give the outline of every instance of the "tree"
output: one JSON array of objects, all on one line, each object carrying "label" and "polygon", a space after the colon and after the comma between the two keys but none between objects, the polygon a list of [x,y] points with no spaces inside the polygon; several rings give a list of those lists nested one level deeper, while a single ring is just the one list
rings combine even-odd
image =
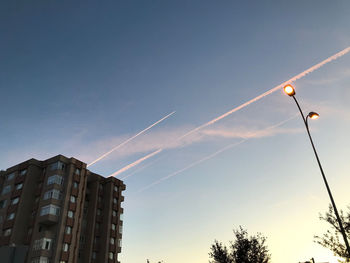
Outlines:
[{"label": "tree", "polygon": [[[320,214],[319,219],[324,221],[328,223],[331,227],[321,236],[314,236],[315,242],[331,250],[334,254],[334,255],[344,259],[344,261],[339,262],[350,262],[350,259],[347,253],[346,247],[343,241],[343,237],[340,230],[337,219],[334,213],[333,207],[329,204],[329,209],[324,215]],[[348,206],[348,210],[346,214],[341,210],[339,215],[341,220],[348,240],[350,240],[350,206]]]},{"label": "tree", "polygon": [[213,263],[266,263],[270,262],[270,255],[267,247],[265,243],[267,239],[260,232],[255,236],[248,236],[247,230],[244,229],[240,226],[237,230],[233,230],[235,240],[230,242],[230,253],[227,247],[220,242],[215,240],[213,245],[211,246],[209,256],[214,260],[209,262]]}]

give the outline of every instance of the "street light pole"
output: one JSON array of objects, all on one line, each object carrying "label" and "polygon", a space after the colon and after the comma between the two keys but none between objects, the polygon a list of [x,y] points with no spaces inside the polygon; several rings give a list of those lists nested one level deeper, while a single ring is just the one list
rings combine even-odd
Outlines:
[{"label": "street light pole", "polygon": [[290,85],[285,85],[284,89],[287,94],[292,97],[296,103],[304,122],[314,153],[321,172],[322,176],[324,182],[331,201],[331,203],[339,225],[340,231],[343,237],[346,247],[348,256],[347,256],[350,260],[350,247],[347,238],[346,233],[340,218],[337,208],[330,189],[320,161],[315,147],[309,130],[308,122],[308,118],[317,118],[318,114],[314,112],[310,112],[307,116],[306,119],[297,100],[295,96],[295,92],[294,88]]}]

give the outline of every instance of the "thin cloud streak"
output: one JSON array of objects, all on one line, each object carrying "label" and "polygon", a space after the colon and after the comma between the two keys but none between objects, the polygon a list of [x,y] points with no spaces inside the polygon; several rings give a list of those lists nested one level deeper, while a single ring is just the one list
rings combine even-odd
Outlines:
[{"label": "thin cloud streak", "polygon": [[145,156],[130,164],[124,167],[110,175],[108,177],[116,176],[121,173],[122,173],[139,164],[148,159],[161,152],[162,150],[163,149],[159,149]]},{"label": "thin cloud streak", "polygon": [[135,135],[128,139],[122,143],[113,148],[109,151],[99,157],[95,160],[88,164],[87,167],[88,167],[94,164],[110,154],[114,151],[121,147],[129,142],[147,131],[156,125],[168,118],[176,112],[174,111],[159,120],[146,128]]},{"label": "thin cloud streak", "polygon": [[205,161],[210,159],[223,152],[246,141],[248,139],[244,139],[239,142],[232,144],[229,145],[212,154],[201,159],[171,174],[160,179],[145,187],[141,189],[137,192],[135,193],[140,193],[164,181],[193,167]]},{"label": "thin cloud streak", "polygon": [[[140,193],[164,181],[181,173],[205,161],[210,159],[223,152],[227,150],[237,146],[245,142],[251,138],[257,138],[253,136],[252,136],[248,138],[244,138],[240,141],[229,145],[213,153],[181,169],[150,184],[136,192],[136,193]],[[274,129],[297,117],[300,114],[297,114],[285,120],[274,125],[261,130],[256,132],[256,134],[261,133],[263,133],[269,130]]]},{"label": "thin cloud streak", "polygon": [[[188,132],[175,140],[180,140],[208,126],[213,124],[222,119],[238,111],[243,108],[244,108],[253,103],[275,92],[280,89],[285,85],[289,83],[292,83],[299,79],[300,79],[325,65],[326,64],[341,57],[350,52],[350,46],[343,50],[333,55],[319,63],[298,74],[290,79],[284,82],[254,98],[229,111],[214,119]],[[130,165],[134,164],[135,163],[144,158],[143,156],[142,158],[131,164]],[[163,150],[163,147],[158,150]]]},{"label": "thin cloud streak", "polygon": [[280,84],[260,95],[231,110],[212,120],[194,129],[180,137],[179,139],[181,139],[197,131],[215,123],[224,118],[241,109],[246,107],[251,104],[265,97],[266,96],[271,94],[282,88],[287,84],[292,83],[301,78],[307,75],[320,68],[326,64],[343,56],[349,52],[350,52],[350,47],[347,47],[347,48],[326,59],[319,63],[302,72],[290,79]]},{"label": "thin cloud streak", "polygon": [[124,180],[142,171],[156,162],[160,160],[159,159],[163,158],[161,157],[162,158],[158,158],[147,164],[142,167],[141,167],[135,171],[119,179]]}]

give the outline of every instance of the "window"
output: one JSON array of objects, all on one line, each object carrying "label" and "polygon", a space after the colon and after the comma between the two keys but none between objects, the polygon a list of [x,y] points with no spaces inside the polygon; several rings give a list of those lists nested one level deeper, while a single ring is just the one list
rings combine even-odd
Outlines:
[{"label": "window", "polygon": [[92,254],[92,259],[96,259],[97,255],[97,252],[93,251]]},{"label": "window", "polygon": [[68,243],[64,243],[63,246],[63,250],[64,252],[68,252],[69,248],[69,244]]},{"label": "window", "polygon": [[115,243],[115,238],[110,238],[110,244],[114,245]]},{"label": "window", "polygon": [[72,203],[76,203],[76,197],[74,196],[70,196],[70,202]]},{"label": "window", "polygon": [[103,190],[103,185],[101,183],[99,186],[99,190],[103,191],[101,190]]},{"label": "window", "polygon": [[118,211],[114,210],[113,209],[112,214],[115,218],[117,216],[117,212]]},{"label": "window", "polygon": [[11,204],[14,205],[18,203],[19,201],[19,197],[15,197],[17,198],[12,199]]},{"label": "window", "polygon": [[59,261],[59,263],[67,263],[67,261]]},{"label": "window", "polygon": [[118,203],[118,199],[117,198],[113,198],[113,203],[116,204]]},{"label": "window", "polygon": [[41,216],[49,214],[58,216],[60,213],[60,207],[59,207],[55,205],[48,205],[43,207],[42,206],[40,214]]},{"label": "window", "polygon": [[15,173],[10,173],[12,174],[7,175],[7,181],[9,181],[13,179],[14,179]]},{"label": "window", "polygon": [[51,164],[49,168],[51,169],[49,170],[64,170],[65,166],[65,164],[59,161],[58,162]]},{"label": "window", "polygon": [[25,170],[21,170],[20,173],[21,176],[25,175],[27,173],[27,169],[23,169]]},{"label": "window", "polygon": [[70,235],[72,231],[72,227],[68,226],[66,226],[65,233],[69,235]]},{"label": "window", "polygon": [[7,216],[7,220],[13,220],[15,216],[15,213],[12,213]]},{"label": "window", "polygon": [[31,263],[49,263],[49,259],[46,257],[38,257],[33,259],[32,258]]},{"label": "window", "polygon": [[15,189],[18,190],[22,189],[23,187],[23,183],[21,183],[16,185],[15,184]]},{"label": "window", "polygon": [[44,238],[43,237],[44,241],[43,243],[44,245],[44,249],[46,250],[50,250],[52,242],[52,239]]},{"label": "window", "polygon": [[74,188],[78,188],[78,183],[77,182],[73,182],[73,186]]},{"label": "window", "polygon": [[4,187],[1,194],[4,195],[10,192],[11,191],[11,187],[12,186],[8,185]]},{"label": "window", "polygon": [[99,196],[98,198],[98,202],[102,202],[102,197]]},{"label": "window", "polygon": [[47,185],[54,184],[62,185],[63,183],[63,177],[59,175],[53,175],[49,177],[48,176]]},{"label": "window", "polygon": [[12,213],[7,216],[7,220],[13,220],[15,216],[15,213]]},{"label": "window", "polygon": [[5,206],[6,208],[7,203],[7,199],[3,200],[1,200],[0,203],[0,209],[4,208]]},{"label": "window", "polygon": [[113,252],[109,252],[109,259],[113,260],[114,255]]},{"label": "window", "polygon": [[97,215],[101,215],[101,209],[97,209]]},{"label": "window", "polygon": [[0,215],[0,225],[3,221],[3,216]]},{"label": "window", "polygon": [[52,198],[58,200],[62,199],[61,198],[61,193],[60,191],[56,189],[51,189],[53,190],[50,190],[46,192],[45,192],[44,196],[44,200],[50,199]]},{"label": "window", "polygon": [[68,211],[68,217],[70,218],[74,218],[74,212],[72,211]]},{"label": "window", "polygon": [[120,217],[121,222],[123,219],[123,214],[121,212]]},{"label": "window", "polygon": [[80,242],[81,244],[85,244],[86,240],[86,237],[83,235],[81,235],[80,238]]},{"label": "window", "polygon": [[123,229],[121,225],[119,227],[119,232],[121,235],[123,231],[121,230]]},{"label": "window", "polygon": [[77,168],[75,170],[75,174],[80,175],[81,170]]},{"label": "window", "polygon": [[29,228],[28,231],[27,235],[28,234],[29,237],[32,233],[33,229],[34,228]]},{"label": "window", "polygon": [[118,246],[121,247],[122,245],[122,239],[118,239]]},{"label": "window", "polygon": [[96,223],[95,227],[96,225],[96,230],[99,230],[100,229],[100,225],[101,224],[97,223]]},{"label": "window", "polygon": [[40,199],[40,197],[36,197],[35,199],[35,203],[37,203]]},{"label": "window", "polygon": [[33,250],[50,250],[52,245],[52,239],[46,238],[42,238],[34,241]]},{"label": "window", "polygon": [[118,187],[116,186],[114,186],[114,191],[118,192]]},{"label": "window", "polygon": [[112,224],[112,227],[111,227],[114,232],[116,229],[116,225],[114,224]]},{"label": "window", "polygon": [[6,236],[10,236],[12,231],[12,229],[11,228],[7,228],[9,229],[4,230],[4,234],[2,235]]}]

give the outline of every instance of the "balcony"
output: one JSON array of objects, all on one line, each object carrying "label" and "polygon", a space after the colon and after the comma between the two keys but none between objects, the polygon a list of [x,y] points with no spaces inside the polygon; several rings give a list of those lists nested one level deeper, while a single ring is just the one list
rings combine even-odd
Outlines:
[{"label": "balcony", "polygon": [[64,243],[69,243],[70,244],[71,243],[72,235],[65,234],[63,240]]},{"label": "balcony", "polygon": [[111,252],[115,252],[116,250],[116,246],[111,244],[109,246],[109,251]]},{"label": "balcony", "polygon": [[61,261],[68,261],[69,257],[69,253],[67,252],[62,252],[61,257]]},{"label": "balcony", "polygon": [[15,179],[15,184],[21,183],[24,182],[25,176],[17,176]]},{"label": "balcony", "polygon": [[67,218],[66,223],[67,226],[69,226],[73,227],[74,223],[74,219],[70,218]]},{"label": "balcony", "polygon": [[7,210],[7,212],[8,214],[16,211],[18,206],[18,204],[14,204],[16,205],[10,205]]},{"label": "balcony", "polygon": [[77,182],[80,182],[80,176],[78,174],[74,174],[73,176],[73,180]]},{"label": "balcony", "polygon": [[78,196],[78,190],[79,192],[78,188],[72,188],[71,195],[76,196]]},{"label": "balcony", "polygon": [[70,201],[69,206],[69,210],[74,211],[76,211],[76,203],[71,203]]},{"label": "balcony", "polygon": [[42,224],[48,225],[52,225],[58,223],[58,216],[49,214],[41,216],[40,215],[38,222]]},{"label": "balcony", "polygon": [[9,245],[10,240],[10,236],[4,236],[0,237],[0,246]]},{"label": "balcony", "polygon": [[4,222],[2,228],[5,229],[9,228],[13,228],[14,224],[14,220],[8,220]]},{"label": "balcony", "polygon": [[18,189],[20,190],[14,190],[11,195],[11,198],[13,198],[17,197],[21,195],[22,189]]}]

